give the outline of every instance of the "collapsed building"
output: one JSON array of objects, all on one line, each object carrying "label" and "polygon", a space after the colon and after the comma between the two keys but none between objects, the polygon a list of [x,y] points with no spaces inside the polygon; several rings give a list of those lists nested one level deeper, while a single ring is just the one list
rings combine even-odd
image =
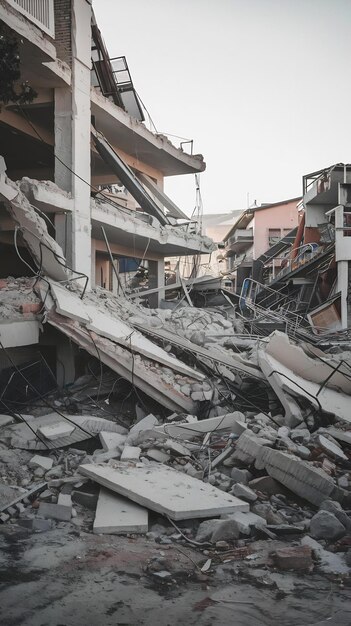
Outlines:
[{"label": "collapsed building", "polygon": [[[288,250],[294,260],[275,263],[277,272],[244,277],[240,296],[232,299],[221,285],[222,306],[194,307],[195,280],[177,277],[182,295],[175,306],[158,307],[166,289],[164,257],[208,254],[216,248],[163,192],[163,177],[203,171],[203,159],[175,148],[165,137],[149,132],[142,123],[142,110],[124,58],[110,61],[89,3],[81,0],[46,2],[51,11],[44,15],[33,12],[37,5],[3,2],[0,17],[10,35],[20,37],[21,74],[39,93],[30,105],[5,105],[0,114],[2,156],[0,164],[0,348],[0,442],[3,454],[0,522],[21,524],[44,533],[58,521],[78,526],[86,523],[87,509],[95,510],[88,530],[97,533],[146,533],[152,511],[178,531],[171,539],[209,548],[212,556],[201,567],[204,574],[220,559],[219,551],[234,548],[232,559],[253,556],[253,539],[283,540],[271,561],[284,569],[312,570],[321,558],[328,572],[347,577],[350,531],[351,453],[349,408],[351,391],[350,346],[346,335],[337,343],[334,334],[321,342],[305,319],[313,314],[315,288],[302,315],[295,291],[313,283],[329,300],[335,288],[340,297],[340,319],[344,329],[347,321],[348,262],[347,227],[347,167],[337,166],[315,177],[303,197],[305,218],[271,247],[271,253]],[[297,281],[289,273],[300,269],[299,247],[310,245],[310,237],[316,239],[315,257],[306,259],[302,270],[317,261],[317,278],[304,274]],[[132,288],[123,279],[125,267],[146,268],[148,280],[145,291]],[[294,310],[277,302],[282,290],[263,284],[267,281],[282,281],[285,299],[296,303]],[[326,244],[326,219],[335,214],[335,240]],[[254,292],[243,292],[247,280],[259,287]],[[271,297],[262,305],[260,293],[269,288]],[[273,259],[260,254],[262,271]],[[325,545],[338,554],[331,565]],[[183,532],[177,522],[195,522]],[[283,545],[292,536],[296,542],[292,548]]]},{"label": "collapsed building", "polygon": [[271,319],[275,325],[285,328],[286,324],[321,335],[346,331],[349,327],[349,295],[350,289],[349,266],[351,250],[349,242],[350,229],[349,220],[349,204],[350,164],[337,164],[330,167],[303,176],[303,197],[297,208],[299,215],[299,224],[276,241],[272,241],[272,245],[248,264],[247,275],[240,285],[241,305],[244,314],[263,327]]}]

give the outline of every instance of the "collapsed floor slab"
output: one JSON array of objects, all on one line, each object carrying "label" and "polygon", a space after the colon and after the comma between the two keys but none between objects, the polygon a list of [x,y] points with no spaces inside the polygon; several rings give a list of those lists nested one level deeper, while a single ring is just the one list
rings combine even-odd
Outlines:
[{"label": "collapsed floor slab", "polygon": [[213,517],[237,511],[249,511],[249,505],[235,497],[201,481],[167,466],[156,463],[152,463],[145,465],[141,463],[135,464],[129,464],[121,462],[116,462],[110,465],[80,465],[79,471],[99,484],[128,498],[147,508],[166,515],[175,520],[209,517]]},{"label": "collapsed floor slab", "polygon": [[104,364],[164,406],[173,411],[181,410],[190,413],[195,412],[195,404],[190,397],[186,396],[176,389],[174,385],[174,375],[170,369],[169,382],[162,369],[157,367],[157,363],[133,353],[108,339],[99,336],[91,331],[87,332],[85,328],[80,327],[78,323],[59,315],[50,310],[47,315],[47,322],[62,332],[95,358],[98,350],[99,357]]},{"label": "collapsed floor slab", "polygon": [[68,446],[72,446],[76,443],[98,435],[100,431],[116,432],[118,433],[127,432],[125,429],[111,421],[99,417],[79,415],[67,415],[67,425],[76,427],[70,435],[53,440],[43,438],[39,439],[36,433],[41,427],[52,426],[63,421],[63,416],[53,413],[48,415],[32,419],[27,423],[16,424],[3,429],[1,433],[1,438],[10,440],[12,447],[30,450],[41,450],[54,449]]},{"label": "collapsed floor slab", "polygon": [[148,511],[144,508],[133,502],[106,489],[101,488],[99,495],[93,527],[93,532],[99,534],[114,534],[137,533],[144,533],[148,531]]}]

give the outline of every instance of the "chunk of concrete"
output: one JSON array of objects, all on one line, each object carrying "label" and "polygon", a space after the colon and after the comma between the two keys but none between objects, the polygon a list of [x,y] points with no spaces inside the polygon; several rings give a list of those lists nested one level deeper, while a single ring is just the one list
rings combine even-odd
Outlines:
[{"label": "chunk of concrete", "polygon": [[47,426],[42,426],[38,428],[38,433],[50,441],[59,439],[63,437],[68,437],[72,434],[76,427],[68,422],[60,421],[55,424]]},{"label": "chunk of concrete", "polygon": [[39,515],[45,518],[53,519],[61,521],[71,521],[72,512],[69,507],[65,505],[53,504],[54,503],[41,502],[39,506]]},{"label": "chunk of concrete", "polygon": [[249,511],[249,505],[233,496],[188,475],[177,471],[165,465],[150,462],[147,466],[140,463],[134,465],[121,462],[116,462],[108,466],[104,465],[80,465],[79,472],[111,490],[125,496],[147,508],[167,515],[175,520],[217,516],[226,513],[231,513],[238,510]]},{"label": "chunk of concrete", "polygon": [[156,461],[160,463],[165,463],[169,461],[171,457],[170,456],[170,455],[165,452],[164,451],[157,448],[149,448],[146,453],[146,456],[150,459]]},{"label": "chunk of concrete", "polygon": [[249,487],[247,485],[239,484],[241,483],[237,483],[233,485],[232,492],[234,495],[248,502],[254,502],[256,501],[258,497],[256,493]]},{"label": "chunk of concrete", "polygon": [[0,414],[0,427],[8,425],[14,422],[14,418],[12,416]]},{"label": "chunk of concrete", "polygon": [[302,545],[298,546],[291,546],[278,549],[271,553],[271,555],[277,568],[281,570],[286,570],[307,571],[312,568],[313,564],[312,557],[312,549],[307,545]]},{"label": "chunk of concrete", "polygon": [[306,536],[301,539],[301,544],[308,546],[312,549],[313,555],[319,560],[318,566],[321,571],[327,574],[344,575],[349,575],[349,568],[341,555],[327,551],[322,546],[322,545],[310,536]]},{"label": "chunk of concrete", "polygon": [[331,441],[322,435],[318,435],[317,439],[318,443],[326,453],[334,459],[341,461],[348,461],[348,457],[344,454],[341,448]]},{"label": "chunk of concrete", "polygon": [[183,439],[192,439],[202,434],[218,432],[224,430],[231,430],[233,433],[240,434],[246,429],[244,413],[238,411],[198,421],[189,423],[169,423],[154,427],[157,432],[163,432],[167,435]]},{"label": "chunk of concrete", "polygon": [[342,508],[339,502],[330,500],[325,500],[320,506],[320,510],[328,511],[334,514],[335,516],[343,525],[351,533],[351,518]]},{"label": "chunk of concrete", "polygon": [[122,448],[127,438],[126,436],[118,433],[113,432],[101,431],[99,434],[100,441],[102,445],[104,450],[107,451],[112,450],[118,448]]},{"label": "chunk of concrete", "polygon": [[141,449],[140,447],[134,446],[125,446],[122,452],[121,457],[121,461],[138,461],[140,457]]},{"label": "chunk of concrete", "polygon": [[154,415],[150,414],[149,414],[131,427],[130,431],[130,434],[134,434],[147,430],[151,430],[156,426],[158,425],[158,421],[156,417]]},{"label": "chunk of concrete", "polygon": [[50,457],[46,457],[38,455],[35,455],[28,463],[29,467],[34,468],[41,468],[47,471],[51,469],[53,465],[53,461]]},{"label": "chunk of concrete", "polygon": [[93,533],[105,534],[144,533],[148,531],[148,511],[135,503],[106,489],[102,488],[100,491],[93,528]]},{"label": "chunk of concrete", "polygon": [[326,539],[333,540],[337,539],[341,537],[346,534],[346,529],[333,513],[324,510],[320,510],[314,515],[310,521],[310,533],[314,539]]}]

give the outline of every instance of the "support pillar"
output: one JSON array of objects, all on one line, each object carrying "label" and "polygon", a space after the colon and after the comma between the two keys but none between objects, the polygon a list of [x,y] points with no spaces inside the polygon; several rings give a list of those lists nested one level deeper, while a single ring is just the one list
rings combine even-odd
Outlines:
[{"label": "support pillar", "polygon": [[349,265],[348,261],[339,261],[337,264],[337,289],[341,294],[341,319],[342,329],[347,329],[349,320],[348,309],[349,281],[351,278],[351,276],[349,280]]},{"label": "support pillar", "polygon": [[71,32],[72,48],[72,87],[55,88],[55,158],[55,182],[66,191],[70,192],[74,200],[74,209],[72,215],[57,215],[56,220],[56,237],[66,254],[67,262],[75,270],[89,276],[89,289],[91,285],[91,231],[90,208],[90,136],[91,114],[90,100],[91,42],[91,5],[85,0],[72,0],[72,28]]},{"label": "support pillar", "polygon": [[164,259],[160,259],[156,261],[148,261],[149,269],[149,289],[159,288],[158,292],[149,296],[149,302],[150,308],[159,308],[161,300],[165,298],[165,290],[161,288],[164,287],[165,281],[164,279],[165,275],[164,263]]}]

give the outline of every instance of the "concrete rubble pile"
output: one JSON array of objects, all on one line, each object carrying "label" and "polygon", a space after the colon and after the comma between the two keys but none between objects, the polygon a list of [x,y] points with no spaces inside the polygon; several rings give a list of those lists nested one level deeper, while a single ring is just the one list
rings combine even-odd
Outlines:
[{"label": "concrete rubble pile", "polygon": [[[0,522],[25,526],[40,533],[60,524],[69,524],[84,532],[125,534],[146,533],[148,539],[163,545],[186,542],[201,553],[203,575],[227,562],[244,560],[250,567],[263,566],[284,570],[317,571],[346,578],[351,564],[351,372],[348,343],[324,351],[311,344],[299,342],[278,331],[262,339],[245,334],[233,308],[199,309],[188,306],[173,310],[148,310],[139,303],[100,289],[84,292],[81,282],[68,280],[68,269],[62,266],[62,252],[48,234],[46,227],[19,188],[4,182],[0,192],[27,239],[28,246],[39,268],[36,278],[1,280],[0,337],[3,348],[11,344],[11,324],[16,323],[27,332],[29,323],[35,324],[29,343],[48,327],[53,327],[98,361],[112,377],[98,380],[98,396],[106,398],[104,418],[99,412],[89,376],[78,380],[68,389],[21,410],[10,409],[0,416]],[[137,402],[129,421],[109,404],[111,395],[121,379],[154,403],[155,409],[148,414]],[[38,252],[38,239],[45,239],[45,255]],[[29,221],[32,229],[39,228],[40,236],[25,230]],[[88,396],[92,402],[88,412],[84,403]]]}]

